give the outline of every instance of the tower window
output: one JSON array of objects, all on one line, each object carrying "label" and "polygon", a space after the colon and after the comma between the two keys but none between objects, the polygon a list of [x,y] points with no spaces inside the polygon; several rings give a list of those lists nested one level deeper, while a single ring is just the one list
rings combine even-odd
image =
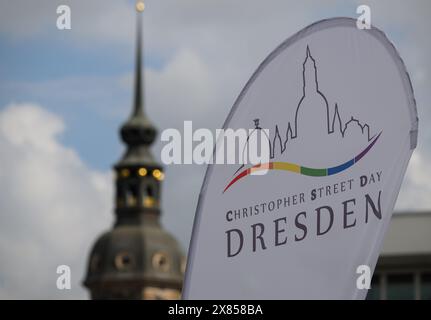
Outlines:
[{"label": "tower window", "polygon": [[170,268],[170,262],[167,254],[162,252],[157,252],[153,255],[152,262],[153,268],[160,271],[167,272]]},{"label": "tower window", "polygon": [[148,196],[150,197],[154,197],[154,195],[153,188],[151,186],[147,186],[146,191]]},{"label": "tower window", "polygon": [[126,200],[127,206],[131,207],[136,206],[138,197],[138,188],[134,185],[132,185],[128,187],[128,190],[126,190]]},{"label": "tower window", "polygon": [[115,258],[115,265],[118,270],[126,270],[130,268],[133,264],[134,262],[133,258],[131,254],[127,252],[122,252],[118,254],[117,254]]},{"label": "tower window", "polygon": [[155,202],[154,198],[146,196],[145,198],[144,196],[143,203],[144,207],[149,208],[153,207],[155,203]]},{"label": "tower window", "polygon": [[128,207],[132,207],[136,206],[137,200],[136,198],[132,193],[128,192],[126,196],[126,200],[127,204]]},{"label": "tower window", "polygon": [[147,208],[155,207],[153,206],[156,204],[155,193],[155,186],[151,184],[147,184],[149,185],[143,185],[143,187],[145,191],[145,195],[143,199],[143,206]]},{"label": "tower window", "polygon": [[125,204],[126,194],[124,188],[120,185],[117,184],[117,206],[119,207],[123,207]]},{"label": "tower window", "polygon": [[130,171],[127,169],[122,169],[120,172],[121,177],[125,178],[130,176]]}]

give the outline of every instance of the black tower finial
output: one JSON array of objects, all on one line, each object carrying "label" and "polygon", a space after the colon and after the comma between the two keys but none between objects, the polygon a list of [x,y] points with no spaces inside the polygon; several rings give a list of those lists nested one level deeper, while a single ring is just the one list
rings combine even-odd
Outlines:
[{"label": "black tower finial", "polygon": [[142,54],[142,15],[138,11],[137,24],[137,31],[136,48],[136,52],[135,79],[134,98],[134,102],[133,115],[137,116],[143,114],[144,92],[143,93],[144,88],[143,84],[144,80],[142,74],[143,59]]}]

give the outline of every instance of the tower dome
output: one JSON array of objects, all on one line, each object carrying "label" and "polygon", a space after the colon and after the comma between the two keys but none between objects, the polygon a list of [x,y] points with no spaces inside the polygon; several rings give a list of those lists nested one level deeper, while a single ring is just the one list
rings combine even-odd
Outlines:
[{"label": "tower dome", "polygon": [[303,93],[296,110],[295,119],[294,138],[298,138],[302,140],[308,140],[313,141],[313,139],[326,135],[332,132],[329,121],[329,108],[327,100],[319,88],[317,73],[316,61],[311,54],[310,48],[307,45],[306,53],[306,57],[303,63]]},{"label": "tower dome", "polygon": [[[85,284],[91,291],[91,298],[96,299],[179,299],[182,286],[183,271],[185,260],[175,239],[158,225],[153,225],[150,221],[146,221],[143,226],[131,224],[118,226],[100,236],[91,251],[87,277]],[[152,222],[156,224],[156,219]]]}]

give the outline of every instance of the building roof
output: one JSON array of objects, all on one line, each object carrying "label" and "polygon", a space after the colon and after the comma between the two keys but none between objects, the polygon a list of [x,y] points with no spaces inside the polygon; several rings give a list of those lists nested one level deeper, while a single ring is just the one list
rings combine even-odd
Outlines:
[{"label": "building roof", "polygon": [[421,211],[417,212],[395,212],[390,223],[389,229],[385,237],[381,256],[407,255],[414,255],[431,254],[431,211]]}]

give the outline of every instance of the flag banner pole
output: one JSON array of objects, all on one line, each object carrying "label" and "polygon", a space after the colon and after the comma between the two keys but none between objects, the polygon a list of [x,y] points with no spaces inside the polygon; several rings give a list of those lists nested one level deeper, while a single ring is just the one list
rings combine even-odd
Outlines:
[{"label": "flag banner pole", "polygon": [[[418,119],[413,90],[407,70],[399,54],[383,32],[373,26],[368,29],[359,29],[354,18],[333,18],[314,23],[283,42],[261,63],[237,98],[223,126],[224,130],[248,129],[250,133],[245,139],[238,138],[237,164],[208,164],[198,203],[190,245],[183,294],[183,299],[364,299],[374,270],[408,163],[417,142]],[[245,161],[250,157],[251,141],[257,141],[268,150],[267,158],[259,162]],[[220,136],[213,155],[223,149],[226,137]]]}]

